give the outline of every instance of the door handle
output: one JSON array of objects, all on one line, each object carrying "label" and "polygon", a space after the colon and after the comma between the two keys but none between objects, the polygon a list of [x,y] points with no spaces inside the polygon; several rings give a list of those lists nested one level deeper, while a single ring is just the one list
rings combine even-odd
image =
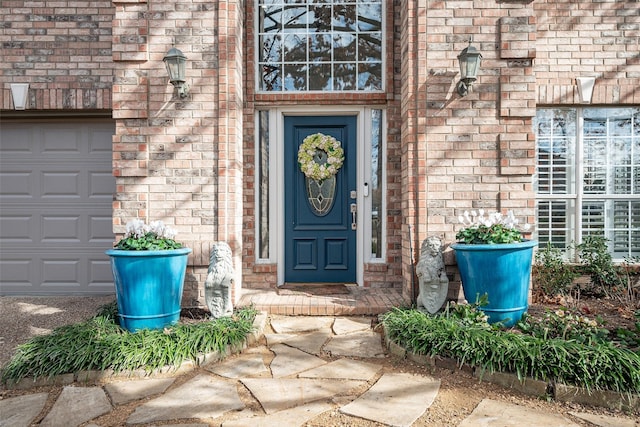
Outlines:
[{"label": "door handle", "polygon": [[355,203],[351,203],[350,206],[350,210],[352,217],[351,228],[352,230],[356,230],[357,226],[357,204]]}]

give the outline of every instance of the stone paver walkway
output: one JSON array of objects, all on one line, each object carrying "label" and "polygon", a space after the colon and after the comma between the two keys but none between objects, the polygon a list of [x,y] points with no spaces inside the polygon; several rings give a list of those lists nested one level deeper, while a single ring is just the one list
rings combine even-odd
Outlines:
[{"label": "stone paver walkway", "polygon": [[[300,426],[330,410],[389,426],[410,426],[432,406],[440,389],[440,380],[429,376],[397,372],[381,366],[386,356],[379,333],[373,332],[370,318],[296,317],[271,316],[272,333],[264,333],[266,345],[256,345],[226,360],[209,364],[192,373],[163,378],[114,380],[101,386],[70,385],[65,387],[52,405],[45,411],[48,393],[38,392],[0,400],[0,427],[16,427],[33,425],[75,427],[83,424],[93,427],[109,427],[102,416],[126,407],[126,425],[256,427],[287,427]],[[573,427],[578,425],[565,417],[501,401],[484,399],[459,426],[530,426]],[[601,427],[618,426],[639,427],[635,420],[576,412],[570,414]]]}]

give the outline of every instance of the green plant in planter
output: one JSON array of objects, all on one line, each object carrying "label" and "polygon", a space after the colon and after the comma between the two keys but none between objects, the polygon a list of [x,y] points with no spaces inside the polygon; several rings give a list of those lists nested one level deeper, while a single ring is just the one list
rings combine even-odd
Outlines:
[{"label": "green plant in planter", "polygon": [[177,233],[172,228],[167,226],[161,221],[155,221],[147,225],[141,219],[135,219],[127,223],[125,236],[113,247],[120,250],[131,250],[135,251],[146,250],[169,250],[182,248],[182,244],[173,240]]},{"label": "green plant in planter", "polygon": [[485,216],[485,211],[481,209],[477,212],[473,210],[470,214],[467,210],[458,218],[461,223],[466,226],[455,235],[459,243],[474,244],[504,244],[520,242],[523,240],[522,233],[531,227],[527,224],[523,225],[522,230],[518,227],[519,220],[514,217],[513,211],[509,211],[505,216],[499,212],[493,212]]},{"label": "green plant in planter", "polygon": [[465,226],[456,236],[458,241],[450,246],[454,251],[465,297],[468,302],[474,301],[479,295],[488,294],[488,304],[480,309],[489,316],[489,324],[500,322],[506,326],[513,326],[528,308],[528,295],[533,249],[537,242],[523,238],[522,232],[529,229],[528,224],[520,228],[512,210],[505,215],[495,212],[486,215],[482,209],[477,212],[465,212],[458,219]]},{"label": "green plant in planter", "polygon": [[176,232],[159,221],[152,222],[148,227],[141,219],[135,219],[127,223],[125,236],[113,248],[105,253],[110,256],[118,306],[118,316],[122,327],[132,332],[144,329],[161,329],[178,321],[189,253],[193,250],[184,247],[174,240]]}]

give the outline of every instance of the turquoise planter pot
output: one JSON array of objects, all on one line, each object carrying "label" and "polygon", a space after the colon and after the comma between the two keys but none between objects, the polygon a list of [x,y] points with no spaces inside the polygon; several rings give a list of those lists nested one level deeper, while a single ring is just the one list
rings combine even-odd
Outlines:
[{"label": "turquoise planter pot", "polygon": [[188,255],[192,251],[189,247],[171,250],[153,251],[129,251],[113,249],[105,251],[111,258],[111,263],[116,291],[119,321],[122,327],[132,332],[142,329],[161,329],[178,322],[180,315],[182,295],[187,263]]},{"label": "turquoise planter pot", "polygon": [[450,246],[454,249],[458,267],[461,277],[464,296],[469,303],[475,303],[478,296],[488,295],[489,305],[480,308],[489,318],[489,323],[502,322],[505,326],[510,327],[520,320],[528,308],[528,301],[533,249],[538,243],[532,239],[517,243],[505,244],[467,244],[455,243]]}]

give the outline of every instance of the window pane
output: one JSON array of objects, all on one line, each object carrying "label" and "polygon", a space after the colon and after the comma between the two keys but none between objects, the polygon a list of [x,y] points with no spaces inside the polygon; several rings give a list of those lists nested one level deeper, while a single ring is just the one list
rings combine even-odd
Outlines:
[{"label": "window pane", "polygon": [[360,61],[375,62],[379,62],[382,55],[382,46],[381,33],[375,33],[371,34],[362,34],[358,36],[358,58]]},{"label": "window pane", "polygon": [[332,23],[334,32],[351,31],[356,31],[356,4],[335,4],[333,8],[333,18]]},{"label": "window pane", "polygon": [[570,231],[571,227],[568,216],[570,209],[570,205],[568,201],[560,200],[562,201],[538,201],[537,206],[537,219],[538,217],[537,227],[539,247],[544,248],[548,242],[554,247],[564,250],[568,247],[573,239],[572,235]]},{"label": "window pane", "polygon": [[291,91],[295,91],[306,90],[307,74],[307,68],[306,64],[284,64],[284,90]]},{"label": "window pane", "polygon": [[575,187],[574,176],[574,159],[576,128],[576,117],[575,112],[564,110],[543,109],[539,110],[534,121],[534,129],[536,129],[537,157],[536,190],[538,194],[564,194],[573,193]]},{"label": "window pane", "polygon": [[381,31],[382,29],[381,22],[382,24],[382,5],[379,3],[362,3],[358,5],[358,29],[361,31]]},{"label": "window pane", "polygon": [[354,58],[356,53],[356,38],[354,34],[344,33],[333,35],[333,45],[334,61],[347,61],[351,58]]},{"label": "window pane", "polygon": [[265,259],[269,258],[269,166],[269,117],[267,111],[260,111],[258,114],[258,127],[259,137],[258,158],[259,172],[258,181],[259,191],[258,234],[259,238],[258,245],[258,250],[259,258]]},{"label": "window pane", "polygon": [[282,15],[282,26],[284,32],[299,32],[302,30],[306,32],[307,28],[308,18],[307,7],[306,5],[300,6],[285,5]]},{"label": "window pane", "polygon": [[[382,0],[258,0],[259,20],[258,36],[259,46],[257,56],[261,91],[383,91]],[[308,72],[310,64],[329,64],[329,67],[320,67],[323,73],[319,79]]]},{"label": "window pane", "polygon": [[279,35],[265,35],[262,40],[262,47],[260,50],[260,62],[282,62],[282,52],[281,39]]},{"label": "window pane", "polygon": [[309,67],[309,90],[324,90],[328,91],[331,90],[332,81],[331,78],[331,64],[311,64]]},{"label": "window pane", "polygon": [[382,83],[379,77],[381,72],[381,64],[360,64],[358,68],[358,90],[378,90],[382,88]]},{"label": "window pane", "polygon": [[326,62],[330,63],[332,58],[331,54],[332,50],[332,39],[330,35],[326,34],[315,34],[310,36],[310,43],[309,47],[310,61],[313,62]]},{"label": "window pane", "polygon": [[270,91],[281,91],[283,86],[282,83],[282,73],[280,65],[274,64],[262,64],[262,82],[261,86],[263,90]]},{"label": "window pane", "polygon": [[259,10],[260,15],[259,18],[259,31],[262,33],[277,33],[281,32],[282,26],[282,8],[280,4],[276,6],[262,6]]},{"label": "window pane", "polygon": [[286,62],[306,62],[307,58],[307,41],[305,35],[295,34],[286,34],[284,37],[283,48],[284,46],[283,54]]},{"label": "window pane", "polygon": [[335,64],[334,67],[334,90],[354,90],[356,87],[355,81],[356,79],[356,72],[354,64]]},{"label": "window pane", "polygon": [[383,174],[383,167],[382,163],[383,155],[382,130],[382,110],[372,110],[371,131],[371,178],[370,182],[371,198],[371,258],[382,258],[382,236],[383,200],[382,186]]}]

